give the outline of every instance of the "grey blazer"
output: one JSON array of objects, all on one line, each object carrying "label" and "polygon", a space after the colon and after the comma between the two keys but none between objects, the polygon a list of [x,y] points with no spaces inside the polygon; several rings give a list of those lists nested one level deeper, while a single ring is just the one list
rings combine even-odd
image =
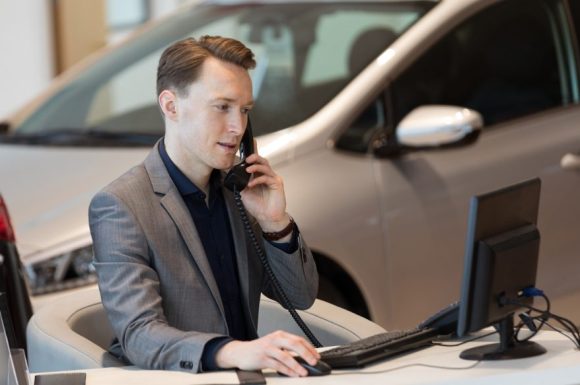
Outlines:
[{"label": "grey blazer", "polygon": [[[121,353],[132,363],[143,368],[194,371],[200,371],[200,360],[205,344],[214,337],[229,334],[219,291],[194,223],[177,189],[170,178],[158,152],[157,144],[143,163],[133,168],[99,192],[90,203],[89,219],[94,249],[94,261],[103,303],[118,340],[117,353]],[[267,276],[245,232],[231,193],[223,189],[233,234],[246,323],[256,332],[260,293],[276,298]],[[294,254],[287,254],[260,238],[273,270],[296,308],[303,309],[311,306],[317,294],[318,276],[311,252],[299,235],[299,248]],[[261,238],[261,230],[252,218],[256,235]]]}]

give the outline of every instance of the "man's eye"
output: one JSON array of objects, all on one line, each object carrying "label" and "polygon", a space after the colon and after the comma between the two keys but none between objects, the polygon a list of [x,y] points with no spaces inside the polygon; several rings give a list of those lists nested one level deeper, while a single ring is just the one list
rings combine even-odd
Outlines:
[{"label": "man's eye", "polygon": [[223,105],[218,105],[216,106],[218,110],[223,111],[228,111],[229,109],[229,105],[225,104],[221,104]]},{"label": "man's eye", "polygon": [[242,108],[241,112],[244,114],[248,114],[251,110],[251,108]]}]

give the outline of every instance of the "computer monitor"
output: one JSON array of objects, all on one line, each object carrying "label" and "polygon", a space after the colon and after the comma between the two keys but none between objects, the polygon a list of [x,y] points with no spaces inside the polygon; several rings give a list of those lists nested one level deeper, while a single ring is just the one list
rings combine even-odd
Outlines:
[{"label": "computer monitor", "polygon": [[[472,198],[469,212],[463,280],[461,290],[457,333],[460,337],[491,325],[496,326],[500,334],[500,342],[470,349],[461,353],[461,358],[475,360],[496,360],[528,357],[545,353],[545,349],[532,341],[519,342],[514,339],[514,323],[513,318],[516,311],[524,310],[526,305],[531,306],[534,298],[522,296],[522,289],[535,286],[539,250],[540,236],[537,225],[541,181],[536,178]],[[522,305],[505,304],[505,299],[516,300]]]}]

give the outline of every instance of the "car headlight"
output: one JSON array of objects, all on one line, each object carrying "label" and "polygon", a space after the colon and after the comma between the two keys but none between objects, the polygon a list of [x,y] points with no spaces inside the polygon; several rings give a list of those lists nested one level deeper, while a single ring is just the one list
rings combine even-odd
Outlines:
[{"label": "car headlight", "polygon": [[43,260],[32,264],[27,267],[27,272],[31,291],[33,295],[37,295],[50,293],[88,285],[96,282],[96,276],[94,268],[92,264],[93,254],[92,245],[86,246],[62,253],[49,259]]}]

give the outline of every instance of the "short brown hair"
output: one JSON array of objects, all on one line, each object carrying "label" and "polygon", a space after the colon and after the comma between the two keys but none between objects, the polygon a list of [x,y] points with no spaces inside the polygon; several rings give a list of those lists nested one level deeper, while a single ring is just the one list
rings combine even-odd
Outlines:
[{"label": "short brown hair", "polygon": [[198,39],[188,38],[176,42],[167,48],[161,55],[158,67],[157,76],[157,96],[165,89],[172,89],[181,96],[186,96],[186,91],[188,86],[195,81],[199,74],[202,63],[209,57],[213,57],[242,67],[247,70],[254,68],[256,64],[253,52],[242,43],[235,39],[218,36],[210,36],[206,35]]}]

